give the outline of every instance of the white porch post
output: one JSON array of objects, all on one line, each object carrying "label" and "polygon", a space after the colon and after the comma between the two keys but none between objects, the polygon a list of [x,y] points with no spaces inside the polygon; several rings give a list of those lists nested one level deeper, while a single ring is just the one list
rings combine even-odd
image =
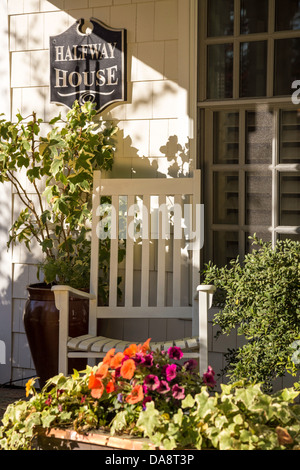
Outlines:
[{"label": "white porch post", "polygon": [[[11,225],[11,188],[9,184],[1,185],[0,198],[0,384],[5,383],[11,379],[12,321],[12,271],[11,252],[7,250],[8,229]],[[0,0],[0,40],[1,44],[0,67],[1,72],[0,77],[0,113],[4,113],[6,118],[10,120],[10,78],[9,55],[9,28],[8,21],[7,0]]]}]

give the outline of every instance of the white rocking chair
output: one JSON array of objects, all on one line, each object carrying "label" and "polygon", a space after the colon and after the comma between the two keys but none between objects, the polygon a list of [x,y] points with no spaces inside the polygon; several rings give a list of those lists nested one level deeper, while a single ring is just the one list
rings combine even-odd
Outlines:
[{"label": "white rocking chair", "polygon": [[[166,349],[173,345],[181,348],[186,358],[198,358],[200,373],[206,372],[208,365],[207,314],[212,302],[215,286],[199,285],[200,251],[202,242],[203,224],[201,217],[200,192],[200,170],[195,170],[192,178],[126,179],[102,179],[99,170],[94,173],[90,294],[64,285],[57,285],[52,288],[59,313],[59,372],[68,375],[68,357],[102,358],[112,347],[117,351],[122,351],[130,344],[142,340],[115,339],[97,335],[97,319],[114,319],[141,318],[150,319],[175,318],[183,320],[192,320],[191,337],[182,337],[160,341],[153,340],[150,344],[152,349]],[[69,295],[89,299],[89,334],[70,339],[68,332],[69,301]],[[100,306],[98,300],[99,258],[99,239],[108,235],[110,240],[109,300],[108,305]],[[125,286],[123,302],[118,301],[118,249],[121,238],[126,238],[126,248],[125,265],[122,281]],[[138,272],[134,260],[137,245],[141,251]],[[103,196],[111,198],[111,204],[103,206],[100,201]],[[153,272],[153,252],[154,246],[156,251],[156,265]],[[110,232],[105,232],[104,223],[110,220]],[[119,217],[122,204],[126,206],[124,214]],[[156,295],[155,302],[150,291],[154,291]],[[125,229],[120,222],[125,220]],[[173,299],[170,303],[169,290]],[[167,269],[171,270],[171,275],[166,273]],[[136,301],[136,291],[140,292]]]}]

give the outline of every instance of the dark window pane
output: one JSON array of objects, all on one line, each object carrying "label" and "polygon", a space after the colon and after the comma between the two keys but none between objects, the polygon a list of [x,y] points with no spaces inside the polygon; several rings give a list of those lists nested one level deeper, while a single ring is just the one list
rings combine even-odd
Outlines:
[{"label": "dark window pane", "polygon": [[276,0],[275,5],[275,31],[290,30],[300,30],[300,0]]},{"label": "dark window pane", "polygon": [[208,46],[208,61],[207,84],[207,99],[217,99],[232,98],[233,70],[233,44],[221,44],[219,45],[212,45]]},{"label": "dark window pane", "polygon": [[214,245],[213,252],[213,263],[220,267],[227,265],[230,261],[230,260],[234,259],[238,256],[239,252],[239,241],[238,232],[233,232],[219,231],[213,233],[213,241]]},{"label": "dark window pane", "polygon": [[208,0],[208,14],[207,33],[208,37],[229,35],[233,35],[234,6],[234,0]]},{"label": "dark window pane", "polygon": [[214,113],[214,140],[213,159],[215,164],[239,164],[239,112],[229,112],[221,111]]},{"label": "dark window pane", "polygon": [[266,80],[267,58],[267,41],[257,41],[253,42],[245,42],[241,44],[240,49],[240,97],[257,97],[266,96]]},{"label": "dark window pane", "polygon": [[297,111],[291,110],[286,111],[281,111],[280,116],[280,138],[279,159],[280,163],[300,163],[300,115]]},{"label": "dark window pane", "polygon": [[287,226],[300,226],[300,176],[294,173],[281,173],[280,176],[280,225]]},{"label": "dark window pane", "polygon": [[246,111],[246,163],[251,164],[255,164],[259,163],[264,164],[271,164],[272,160],[272,142],[274,134],[273,127],[273,113],[266,111],[267,112],[261,111],[257,112],[253,111]]},{"label": "dark window pane", "polygon": [[253,230],[245,233],[246,241],[245,239],[246,245],[246,253],[250,253],[254,250],[256,250],[260,247],[257,244],[253,243],[253,240],[248,238],[253,236],[255,232],[256,236],[260,241],[260,239],[265,243],[267,243],[271,242],[271,232],[267,231],[266,232],[262,231],[263,232],[257,231],[254,227]]},{"label": "dark window pane", "polygon": [[256,33],[267,32],[268,28],[268,0],[241,0],[241,24],[240,28],[241,30],[241,34],[247,34]]},{"label": "dark window pane", "polygon": [[238,179],[238,172],[214,172],[213,185],[214,196],[213,207],[213,220],[215,224],[238,224],[239,219],[238,206],[239,197],[238,192],[239,188]]},{"label": "dark window pane", "polygon": [[274,95],[292,95],[292,82],[300,78],[300,38],[290,38],[286,39],[275,40],[275,60],[274,83]]},{"label": "dark window pane", "polygon": [[246,172],[246,224],[255,226],[270,226],[272,222],[272,179],[271,172],[267,173],[267,174],[251,172]]},{"label": "dark window pane", "polygon": [[293,234],[279,234],[278,237],[281,240],[286,240],[288,239],[296,242],[300,242],[300,231],[299,233]]}]

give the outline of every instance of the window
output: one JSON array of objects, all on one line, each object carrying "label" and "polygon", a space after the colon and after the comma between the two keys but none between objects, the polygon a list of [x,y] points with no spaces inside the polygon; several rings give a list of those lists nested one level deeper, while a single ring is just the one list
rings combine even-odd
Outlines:
[{"label": "window", "polygon": [[254,233],[264,240],[275,243],[278,238],[288,237],[300,241],[300,111],[291,101],[293,80],[300,80],[300,0],[199,0],[199,66],[198,93],[200,166],[203,170],[203,198],[206,214],[206,233],[204,247],[205,254],[204,261],[210,260],[219,265],[225,265],[232,257],[242,256],[252,248],[248,237]]}]

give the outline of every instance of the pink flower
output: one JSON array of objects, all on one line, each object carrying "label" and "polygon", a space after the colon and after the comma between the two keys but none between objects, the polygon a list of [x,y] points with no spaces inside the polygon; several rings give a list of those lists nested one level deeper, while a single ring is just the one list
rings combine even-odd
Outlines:
[{"label": "pink flower", "polygon": [[133,357],[133,359],[136,365],[139,365],[144,363],[145,361],[145,359],[143,355],[144,354],[138,353]]},{"label": "pink flower", "polygon": [[165,380],[161,380],[160,383],[159,388],[158,386],[157,392],[162,393],[160,394],[164,394],[168,392],[169,390],[170,392],[170,388],[168,384]]},{"label": "pink flower", "polygon": [[150,367],[153,365],[153,358],[152,354],[147,354],[144,358],[144,365]]},{"label": "pink flower", "polygon": [[173,380],[176,376],[176,371],[177,367],[176,364],[171,364],[173,365],[168,365],[166,366],[164,371],[166,376],[166,380],[169,381]]},{"label": "pink flower", "polygon": [[147,388],[147,390],[151,390],[152,391],[156,390],[159,386],[160,382],[158,377],[157,376],[153,374],[150,374],[146,376],[144,380],[144,384]]},{"label": "pink flower", "polygon": [[51,405],[52,401],[52,397],[49,393],[47,400],[45,402],[46,405]]},{"label": "pink flower", "polygon": [[207,372],[203,374],[203,379],[205,384],[210,387],[214,387],[216,384],[216,382],[214,378],[215,373],[211,367],[212,366],[208,366]]},{"label": "pink flower", "polygon": [[171,359],[180,360],[183,356],[182,350],[179,347],[175,346],[174,347],[170,347],[168,350],[168,354]]},{"label": "pink flower", "polygon": [[184,399],[185,395],[185,392],[183,387],[180,387],[178,384],[174,384],[172,388],[172,394],[174,398],[180,400]]},{"label": "pink flower", "polygon": [[198,364],[196,360],[195,359],[191,359],[187,361],[184,364],[185,369],[188,371],[190,371],[197,368]]},{"label": "pink flower", "polygon": [[146,397],[145,396],[142,404],[143,408],[143,411],[145,411],[146,407],[146,403],[153,401],[151,400],[153,399],[149,396]]}]

